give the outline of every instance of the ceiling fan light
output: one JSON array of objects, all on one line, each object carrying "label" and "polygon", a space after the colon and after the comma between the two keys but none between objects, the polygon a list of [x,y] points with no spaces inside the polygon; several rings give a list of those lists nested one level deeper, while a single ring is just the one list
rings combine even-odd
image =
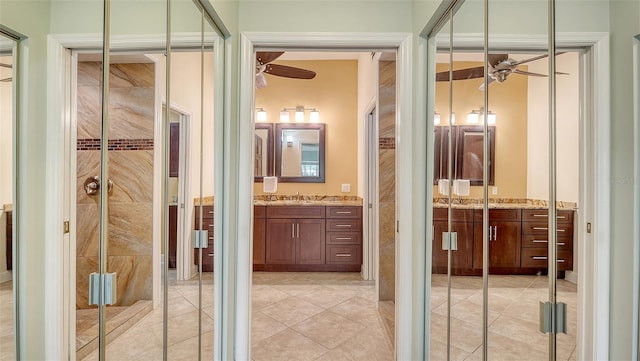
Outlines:
[{"label": "ceiling fan light", "polygon": [[256,122],[266,122],[267,120],[267,115],[266,111],[262,108],[258,108],[256,114]]},{"label": "ceiling fan light", "polygon": [[280,122],[287,123],[289,122],[289,112],[287,110],[283,109],[280,113]]},{"label": "ceiling fan light", "polygon": [[319,116],[319,111],[318,111],[315,109],[314,109],[310,111],[310,122],[314,123],[318,123],[320,121]]}]

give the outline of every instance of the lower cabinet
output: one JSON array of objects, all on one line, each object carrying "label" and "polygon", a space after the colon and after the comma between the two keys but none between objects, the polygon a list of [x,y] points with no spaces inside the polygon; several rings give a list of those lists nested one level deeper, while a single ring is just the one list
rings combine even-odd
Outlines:
[{"label": "lower cabinet", "polygon": [[[254,270],[277,271],[360,271],[362,259],[362,230],[361,207],[301,206],[266,206],[266,213],[264,234],[256,234],[261,231],[260,218],[256,216],[257,212],[254,209]],[[262,247],[262,239],[264,239],[264,261],[258,256]]]},{"label": "lower cabinet", "polygon": [[[452,213],[451,232],[456,233],[456,249],[451,251],[451,266],[454,273],[461,274],[472,268],[473,252],[473,244],[474,240],[473,233],[473,211],[469,209],[453,209]],[[434,220],[433,225],[434,237],[432,253],[433,257],[432,266],[433,273],[447,273],[449,252],[443,244],[443,240],[449,228],[448,215],[448,210],[445,208],[436,208],[434,211]]]},{"label": "lower cabinet", "polygon": [[254,206],[254,215],[253,238],[253,265],[264,265],[266,256],[265,243],[266,219],[266,206]]},{"label": "lower cabinet", "polygon": [[12,247],[12,211],[10,211],[5,213],[6,217],[6,258],[7,270],[12,270],[12,254],[13,256]]},{"label": "lower cabinet", "polygon": [[[489,239],[489,268],[490,272],[501,268],[508,272],[515,272],[520,267],[521,245],[521,213],[520,209],[493,209],[489,211],[489,227],[488,231]],[[483,221],[482,211],[476,211],[474,226],[474,254],[473,267],[476,269],[482,269],[483,265]]]}]

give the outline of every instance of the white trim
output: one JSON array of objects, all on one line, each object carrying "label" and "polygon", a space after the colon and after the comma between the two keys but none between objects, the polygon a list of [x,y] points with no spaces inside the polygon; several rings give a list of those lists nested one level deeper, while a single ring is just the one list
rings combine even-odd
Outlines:
[{"label": "white trim", "polygon": [[[364,131],[365,170],[364,175],[367,179],[365,189],[363,203],[363,261],[361,273],[364,280],[375,280],[376,295],[378,295],[379,285],[378,269],[379,251],[379,197],[375,196],[370,198],[371,194],[379,195],[379,188],[377,179],[379,178],[379,159],[377,143],[375,141],[378,137],[378,117],[377,113],[378,105],[377,103],[378,95],[367,104],[362,120]],[[373,114],[373,122],[369,118],[369,114]],[[371,217],[375,220],[373,226],[370,221]],[[370,180],[373,172],[374,181]]]},{"label": "white trim", "polygon": [[[633,42],[633,63],[634,75],[633,79],[634,99],[634,173],[634,220],[640,218],[640,118],[640,39],[640,35],[635,35]],[[634,295],[633,308],[634,316],[633,320],[632,357],[633,360],[638,360],[639,356],[640,333],[639,329],[640,317],[640,222],[634,222],[634,243],[633,288],[634,286],[633,295]]]},{"label": "white trim", "polygon": [[[398,182],[396,186],[399,202],[397,211],[401,229],[406,230],[403,234],[403,241],[397,243],[396,266],[396,340],[404,340],[396,343],[396,359],[411,359],[422,358],[412,353],[410,340],[414,339],[415,322],[412,318],[413,305],[415,301],[413,291],[413,246],[423,241],[423,235],[413,233],[412,214],[415,209],[424,207],[424,203],[412,196],[413,179],[412,140],[413,127],[412,108],[412,35],[404,33],[300,33],[246,32],[241,34],[240,79],[240,122],[239,145],[238,214],[251,214],[253,186],[251,148],[253,129],[254,75],[254,48],[261,47],[307,50],[316,49],[376,49],[385,48],[397,50],[398,78],[397,138],[397,156]],[[250,359],[251,344],[250,339],[251,324],[250,320],[251,274],[251,242],[238,242],[238,254],[235,260],[237,276],[236,311],[236,322],[235,359]],[[251,217],[238,217],[238,240],[251,239]],[[415,179],[416,183],[425,179]]]}]

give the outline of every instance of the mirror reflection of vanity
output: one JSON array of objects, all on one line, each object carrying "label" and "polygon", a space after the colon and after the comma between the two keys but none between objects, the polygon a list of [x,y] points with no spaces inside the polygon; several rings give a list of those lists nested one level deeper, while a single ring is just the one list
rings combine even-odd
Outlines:
[{"label": "mirror reflection of vanity", "polygon": [[310,124],[286,123],[275,124],[263,123],[256,123],[254,138],[254,181],[262,182],[264,176],[270,176],[274,175],[278,177],[278,182],[303,183],[325,183],[325,124],[317,123]]},{"label": "mirror reflection of vanity", "polygon": [[274,125],[269,123],[255,123],[254,144],[254,182],[262,182],[264,176],[273,176],[274,148]]}]

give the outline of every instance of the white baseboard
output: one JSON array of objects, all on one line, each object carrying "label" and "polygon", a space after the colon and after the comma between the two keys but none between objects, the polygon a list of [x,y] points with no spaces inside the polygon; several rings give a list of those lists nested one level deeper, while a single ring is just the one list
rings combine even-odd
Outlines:
[{"label": "white baseboard", "polygon": [[0,273],[0,283],[2,283],[7,282],[12,280],[12,272],[7,270]]},{"label": "white baseboard", "polygon": [[574,284],[577,284],[578,282],[578,273],[573,271],[566,271],[565,274],[565,280],[570,282]]}]

